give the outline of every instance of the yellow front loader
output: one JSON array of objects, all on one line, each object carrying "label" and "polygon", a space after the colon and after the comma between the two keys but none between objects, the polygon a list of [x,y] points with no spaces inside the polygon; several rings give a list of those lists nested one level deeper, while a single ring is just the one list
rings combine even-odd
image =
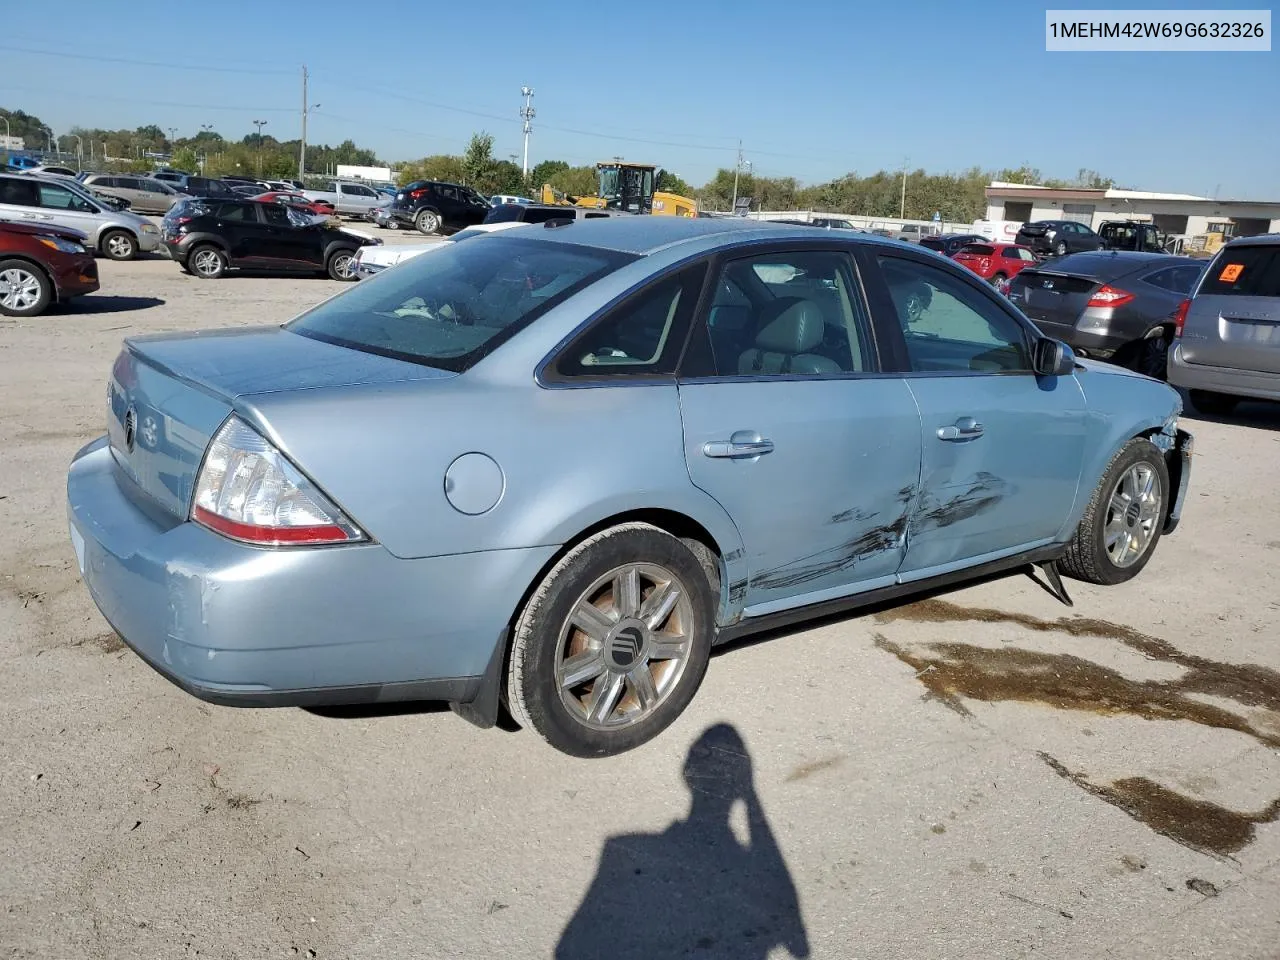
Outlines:
[{"label": "yellow front loader", "polygon": [[656,166],[630,163],[616,159],[596,163],[597,181],[597,195],[574,198],[558,192],[547,183],[542,186],[541,202],[545,204],[568,205],[594,209],[609,209],[640,214],[697,217],[697,200],[664,191],[655,191]]}]

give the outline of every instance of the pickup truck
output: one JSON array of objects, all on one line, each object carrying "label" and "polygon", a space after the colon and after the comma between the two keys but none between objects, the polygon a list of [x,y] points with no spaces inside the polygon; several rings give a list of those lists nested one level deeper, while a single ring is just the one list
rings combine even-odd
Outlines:
[{"label": "pickup truck", "polygon": [[1163,238],[1152,223],[1133,221],[1106,221],[1098,228],[1098,233],[1102,240],[1102,249],[1109,250],[1155,252],[1165,252]]},{"label": "pickup truck", "polygon": [[387,202],[387,198],[372,187],[358,183],[342,181],[329,181],[317,190],[306,189],[300,192],[309,200],[327,202],[333,205],[336,214],[341,216],[364,217],[370,210]]}]

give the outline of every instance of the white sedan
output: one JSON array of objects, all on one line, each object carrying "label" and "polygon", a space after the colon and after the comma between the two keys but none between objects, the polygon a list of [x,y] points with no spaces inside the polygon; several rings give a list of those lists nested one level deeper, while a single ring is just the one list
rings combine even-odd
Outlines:
[{"label": "white sedan", "polygon": [[508,221],[489,224],[482,224],[469,227],[441,240],[418,244],[386,245],[362,247],[357,251],[354,263],[357,279],[364,279],[399,263],[430,251],[444,248],[447,244],[498,231],[529,225],[520,221]]}]

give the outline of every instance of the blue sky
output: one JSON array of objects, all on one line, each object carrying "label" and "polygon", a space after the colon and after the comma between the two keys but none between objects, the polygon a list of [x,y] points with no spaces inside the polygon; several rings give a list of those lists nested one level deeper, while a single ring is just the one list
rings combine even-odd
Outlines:
[{"label": "blue sky", "polygon": [[[65,0],[55,5],[7,3],[0,43],[0,106],[36,113],[61,134],[75,124],[111,128],[153,123],[191,135],[208,122],[229,139],[252,131],[251,119],[268,119],[266,131],[287,140],[299,135],[300,67],[306,62],[312,76],[309,141],[336,143],[348,137],[393,161],[462,150],[473,130],[492,132],[498,157],[520,153],[519,89],[526,84],[536,89],[530,163],[549,158],[584,164],[615,155],[668,167],[695,184],[734,162],[738,138],[757,172],[815,182],[853,171],[923,167],[932,172],[1029,164],[1049,176],[1072,176],[1086,166],[1138,188],[1280,201],[1280,44],[1270,53],[1045,53],[1044,5],[900,0],[891,3],[818,0],[712,2],[563,0],[551,5],[382,1],[365,5],[327,0],[116,5],[92,0]],[[1123,7],[1210,9],[1214,3],[1130,2]]]}]

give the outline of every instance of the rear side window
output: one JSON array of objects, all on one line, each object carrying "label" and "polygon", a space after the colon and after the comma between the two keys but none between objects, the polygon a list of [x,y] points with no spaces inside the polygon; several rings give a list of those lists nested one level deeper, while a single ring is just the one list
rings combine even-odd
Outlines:
[{"label": "rear side window", "polygon": [[216,212],[218,219],[233,222],[257,222],[256,209],[247,204],[231,203],[223,203],[218,205]]},{"label": "rear side window", "polygon": [[1237,247],[1224,250],[1209,268],[1199,289],[1198,295],[1230,295],[1280,297],[1280,246],[1259,245]]},{"label": "rear side window", "polygon": [[980,244],[967,244],[961,248],[960,253],[973,254],[981,256],[991,256],[994,252],[994,248],[988,245]]},{"label": "rear side window", "polygon": [[328,300],[286,326],[293,332],[350,348],[462,372],[548,310],[634,258],[626,254],[574,245],[492,236],[484,242],[449,243],[446,248],[402,263],[397,269],[362,282],[342,296]]},{"label": "rear side window", "polygon": [[526,208],[523,216],[516,218],[533,224],[544,223],[553,219],[575,219],[575,212],[572,208],[554,209]]},{"label": "rear side window", "polygon": [[1156,271],[1143,278],[1146,283],[1183,295],[1189,295],[1191,290],[1202,271],[1202,265],[1195,264],[1168,268]]},{"label": "rear side window", "polygon": [[706,271],[706,264],[699,264],[656,282],[626,300],[595,323],[563,352],[556,365],[556,375],[568,378],[670,375],[674,373]]},{"label": "rear side window", "polygon": [[0,204],[8,204],[24,206],[39,206],[39,196],[36,182],[17,178],[0,178]]},{"label": "rear side window", "polygon": [[523,220],[524,208],[508,204],[503,204],[491,209],[484,219],[484,223],[493,223],[519,221]]}]

